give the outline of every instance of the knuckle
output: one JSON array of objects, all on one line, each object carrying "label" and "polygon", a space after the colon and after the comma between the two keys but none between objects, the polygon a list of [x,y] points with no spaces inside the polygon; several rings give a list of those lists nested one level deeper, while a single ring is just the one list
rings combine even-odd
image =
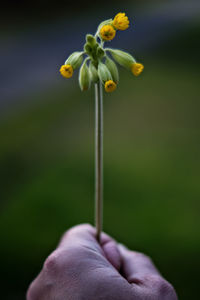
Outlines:
[{"label": "knuckle", "polygon": [[51,273],[57,273],[59,270],[60,266],[59,259],[59,255],[58,251],[54,251],[53,253],[49,255],[45,261],[43,266],[43,270],[48,272]]},{"label": "knuckle", "polygon": [[80,258],[84,256],[84,252],[80,247],[76,246],[77,247],[73,246],[67,249],[66,248],[60,249],[55,250],[52,254],[49,255],[44,263],[43,268],[43,273],[50,278],[62,277],[63,273],[66,271],[69,273],[75,269],[80,263]]},{"label": "knuckle", "polygon": [[155,291],[158,298],[158,299],[169,300],[177,300],[176,292],[175,291],[173,287],[168,281],[163,278],[159,276],[152,276],[151,278],[153,288],[154,286],[154,291]]},{"label": "knuckle", "polygon": [[159,292],[159,294],[164,295],[169,291],[171,290],[171,286],[170,285],[165,279],[161,278],[157,281],[157,288]]},{"label": "knuckle", "polygon": [[152,264],[153,263],[151,258],[147,255],[141,252],[134,251],[130,251],[130,254],[136,258],[140,260],[145,261]]},{"label": "knuckle", "polygon": [[166,297],[166,299],[175,300],[177,299],[175,291],[173,287],[169,282],[164,279],[162,280],[161,280],[159,288],[159,293],[160,297]]}]

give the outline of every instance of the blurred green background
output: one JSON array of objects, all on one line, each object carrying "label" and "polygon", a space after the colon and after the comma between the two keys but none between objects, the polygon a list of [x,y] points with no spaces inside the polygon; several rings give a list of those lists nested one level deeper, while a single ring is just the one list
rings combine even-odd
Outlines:
[{"label": "blurred green background", "polygon": [[87,1],[78,6],[74,3],[37,1],[28,3],[8,1],[2,14],[0,35],[2,43],[0,52],[1,56],[0,168],[1,196],[0,228],[1,290],[2,299],[24,299],[28,285],[41,269],[44,259],[56,246],[62,233],[70,227],[83,222],[94,223],[94,93],[93,88],[88,92],[82,93],[78,87],[76,71],[72,79],[66,80],[60,76],[58,70],[70,53],[81,48],[84,42],[84,35],[89,32],[94,33],[100,21],[113,16],[119,11],[126,11],[133,26],[126,32],[119,32],[111,46],[121,48],[130,52],[145,65],[144,73],[138,79],[120,67],[120,84],[114,93],[104,95],[104,230],[118,240],[133,249],[144,252],[151,256],[163,275],[174,285],[180,299],[199,299],[198,285],[200,238],[199,234],[200,222],[200,141],[199,96],[200,6],[197,1],[127,1],[124,6],[118,1],[107,3],[103,1],[97,12],[97,4]]}]

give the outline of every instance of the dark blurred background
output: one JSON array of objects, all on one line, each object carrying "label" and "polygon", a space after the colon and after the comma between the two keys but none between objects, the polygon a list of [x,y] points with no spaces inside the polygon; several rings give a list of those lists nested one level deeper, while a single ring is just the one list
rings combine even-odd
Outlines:
[{"label": "dark blurred background", "polygon": [[132,24],[127,31],[119,32],[110,45],[114,48],[120,48],[128,51],[145,65],[144,73],[137,78],[120,67],[120,83],[115,93],[104,95],[104,176],[104,230],[129,247],[146,253],[151,256],[164,276],[175,286],[180,299],[199,299],[198,280],[200,265],[199,253],[200,247],[199,229],[200,225],[200,135],[199,102],[200,4],[199,0],[149,1],[119,1],[81,2],[69,1],[8,1],[1,5],[0,20],[0,163],[0,185],[1,209],[0,216],[1,298],[12,300],[24,299],[28,285],[40,270],[45,258],[55,247],[64,231],[73,225],[84,222],[94,223],[94,93],[93,88],[88,92],[81,93],[77,82],[78,72],[68,81],[59,75],[59,68],[71,52],[82,49],[86,33],[95,33],[97,25],[103,20],[112,17],[120,11],[126,12]]}]

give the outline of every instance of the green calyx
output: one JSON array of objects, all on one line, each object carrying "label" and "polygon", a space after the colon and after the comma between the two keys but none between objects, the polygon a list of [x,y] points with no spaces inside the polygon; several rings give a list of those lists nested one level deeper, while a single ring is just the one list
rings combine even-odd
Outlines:
[{"label": "green calyx", "polygon": [[120,82],[119,81],[119,74],[118,69],[116,65],[113,60],[108,57],[106,57],[105,64],[110,72],[113,80],[116,83]]},{"label": "green calyx", "polygon": [[83,52],[75,52],[71,54],[65,62],[65,65],[70,64],[73,68],[74,69],[79,68],[82,63],[83,59]]},{"label": "green calyx", "polygon": [[136,62],[133,56],[128,53],[121,50],[113,49],[107,49],[107,51],[109,51],[114,59],[118,63],[122,66],[128,69],[130,69],[130,66],[135,62]]},{"label": "green calyx", "polygon": [[109,80],[113,80],[111,73],[108,68],[104,63],[100,62],[99,61],[98,68],[98,75],[102,83],[104,83]]},{"label": "green calyx", "polygon": [[89,65],[89,69],[91,81],[94,81],[92,82],[97,83],[99,80],[98,72],[97,69],[92,61],[90,61]]},{"label": "green calyx", "polygon": [[90,86],[90,81],[91,83],[89,69],[86,62],[88,61],[86,60],[85,60],[80,69],[79,74],[79,84],[82,91],[88,90]]}]

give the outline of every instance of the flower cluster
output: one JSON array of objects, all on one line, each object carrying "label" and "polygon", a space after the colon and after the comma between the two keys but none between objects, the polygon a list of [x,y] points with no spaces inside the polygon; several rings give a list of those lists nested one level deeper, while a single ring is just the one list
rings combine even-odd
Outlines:
[{"label": "flower cluster", "polygon": [[[144,66],[136,61],[133,56],[128,53],[121,50],[114,49],[108,48],[104,48],[104,42],[112,40],[116,35],[116,30],[126,30],[129,26],[129,21],[127,16],[123,13],[118,13],[114,18],[104,21],[98,26],[97,31],[95,35],[87,34],[86,37],[86,42],[84,46],[84,50],[80,52],[75,52],[71,54],[65,62],[65,64],[61,66],[60,71],[63,77],[68,78],[72,77],[73,73],[75,69],[80,67],[79,76],[79,83],[81,90],[88,90],[90,86],[91,82],[97,83],[100,80],[104,86],[106,92],[111,92],[115,90],[119,81],[118,69],[114,61],[131,71],[137,77],[143,70]],[[85,54],[87,57],[83,58]],[[109,52],[110,56],[107,56]]]}]

